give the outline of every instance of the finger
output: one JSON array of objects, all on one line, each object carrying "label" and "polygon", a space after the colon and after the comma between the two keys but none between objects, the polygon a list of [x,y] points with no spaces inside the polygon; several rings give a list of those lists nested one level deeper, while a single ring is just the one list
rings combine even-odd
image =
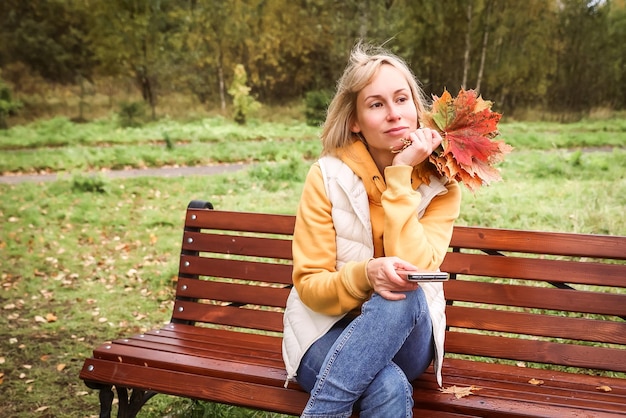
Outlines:
[{"label": "finger", "polygon": [[388,290],[381,290],[379,293],[380,296],[387,300],[394,301],[402,300],[406,298],[406,295],[402,293],[398,293],[392,292]]}]

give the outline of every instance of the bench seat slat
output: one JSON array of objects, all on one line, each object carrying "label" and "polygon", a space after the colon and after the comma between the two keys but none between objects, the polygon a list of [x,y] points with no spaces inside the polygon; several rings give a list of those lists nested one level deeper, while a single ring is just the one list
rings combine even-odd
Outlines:
[{"label": "bench seat slat", "polygon": [[147,334],[163,335],[172,338],[177,338],[202,342],[213,342],[217,341],[227,345],[231,344],[249,346],[254,346],[263,351],[280,351],[281,347],[281,340],[279,337],[255,333],[237,332],[230,330],[175,323],[171,323],[160,329],[156,330],[148,331]]},{"label": "bench seat slat", "polygon": [[282,332],[283,328],[282,312],[278,312],[259,310],[255,310],[230,306],[222,306],[198,303],[188,301],[176,300],[174,307],[173,319],[182,320],[204,322],[229,326],[246,328],[277,332]]},{"label": "bench seat slat", "polygon": [[533,362],[562,365],[575,367],[626,372],[626,350],[559,343],[554,342],[495,336],[461,332],[446,332],[445,351],[451,353]]},{"label": "bench seat slat", "polygon": [[127,340],[104,345],[94,351],[94,357],[102,359],[106,359],[114,362],[127,363],[180,371],[200,373],[209,368],[215,376],[235,378],[243,374],[249,380],[259,383],[282,385],[285,381],[286,375],[284,371],[284,366],[281,359],[275,359],[232,352],[212,351],[208,349],[195,352],[188,348],[169,346],[160,347],[155,343],[138,339]]},{"label": "bench seat slat", "polygon": [[203,373],[188,373],[156,368],[152,368],[131,364],[116,364],[109,361],[96,359],[89,359],[85,364],[81,372],[81,378],[91,381],[105,383],[113,381],[122,386],[147,390],[154,390],[162,393],[238,405],[270,411],[297,415],[302,411],[308,399],[308,394],[300,390],[285,388],[280,385],[257,384],[252,382],[226,379]]},{"label": "bench seat slat", "polygon": [[527,231],[461,226],[455,226],[451,242],[451,247],[469,248],[485,250],[501,251],[502,250],[529,253],[584,257],[611,258],[618,260],[626,260],[626,236],[610,236],[590,234],[559,233],[555,232]]},{"label": "bench seat slat", "polygon": [[[552,387],[575,390],[587,390],[596,393],[597,387],[605,385],[610,387],[614,390],[609,394],[616,394],[622,397],[626,397],[626,379],[580,373],[571,373],[563,371],[494,363],[480,362],[471,360],[454,358],[445,358],[444,363],[444,385],[448,385],[447,379],[456,376],[477,376],[483,379],[526,384],[533,378],[542,380],[546,383],[539,388]],[[608,393],[597,391],[598,395],[603,397]]]},{"label": "bench seat slat", "polygon": [[605,315],[626,316],[626,294],[592,292],[588,291],[550,288],[461,280],[450,280],[444,284],[446,296],[450,301],[456,301],[509,306],[516,307],[542,309]]},{"label": "bench seat slat", "polygon": [[228,357],[232,355],[232,358],[243,357],[260,360],[260,363],[265,363],[261,359],[271,360],[271,364],[280,367],[282,364],[282,356],[280,352],[264,350],[260,350],[255,346],[248,346],[241,344],[227,344],[223,342],[217,341],[208,342],[204,341],[199,342],[193,340],[165,337],[159,334],[145,334],[141,337],[137,336],[130,338],[113,341],[113,344],[130,345],[137,347],[149,348],[166,352],[176,353],[206,357],[220,356],[221,357]]},{"label": "bench seat slat", "polygon": [[[492,416],[496,417],[507,416],[517,416],[524,417],[533,416],[561,418],[566,417],[601,417],[622,415],[623,409],[618,402],[624,399],[611,399],[611,395],[606,396],[604,400],[595,399],[590,391],[576,392],[566,390],[558,391],[539,389],[529,384],[493,383],[480,377],[474,378],[466,376],[449,379],[450,383],[458,387],[468,387],[472,385],[482,388],[474,392],[477,396],[468,396],[458,400],[456,407],[483,417]],[[420,390],[415,391],[418,400],[423,399],[425,403],[431,402],[445,405],[446,403],[440,399],[451,395],[428,393],[428,398],[420,396]]]},{"label": "bench seat slat", "polygon": [[544,281],[549,280],[550,282],[601,286],[626,287],[626,264],[608,264],[592,262],[584,262],[503,256],[494,256],[475,254],[456,253],[452,252],[447,254],[441,269],[445,272],[479,276],[506,278],[525,280]]},{"label": "bench seat slat", "polygon": [[213,277],[219,277],[252,281],[256,281],[289,285],[291,284],[291,278],[292,266],[285,264],[275,264],[264,262],[258,262],[247,260],[237,260],[185,255],[181,255],[180,270],[180,274],[197,275],[202,275],[209,271]]},{"label": "bench seat slat", "polygon": [[609,343],[626,345],[626,322],[565,317],[543,314],[535,314],[489,309],[471,308],[451,305],[446,308],[447,326],[479,330],[492,331],[539,336],[544,336],[576,340]]},{"label": "bench seat slat", "polygon": [[290,289],[286,288],[279,289],[261,286],[255,286],[247,284],[243,284],[192,279],[179,278],[177,286],[177,295],[180,297],[187,297],[201,299],[209,299],[220,301],[259,305],[284,308]]},{"label": "bench seat slat", "polygon": [[256,237],[214,234],[185,231],[183,238],[182,250],[208,252],[271,258],[290,260],[292,258],[291,245],[291,240]]},{"label": "bench seat slat", "polygon": [[[562,408],[573,408],[587,411],[606,412],[617,414],[623,411],[623,406],[626,399],[626,392],[616,387],[612,392],[602,392],[597,389],[598,385],[591,384],[594,379],[587,379],[584,384],[564,386],[559,384],[558,375],[547,375],[541,378],[532,373],[524,374],[522,378],[517,378],[516,374],[520,368],[516,368],[504,365],[502,371],[494,373],[476,370],[476,376],[469,375],[466,370],[456,375],[452,370],[446,370],[444,385],[448,386],[453,384],[459,387],[478,386],[481,390],[475,392],[480,398],[527,402],[527,405],[538,404],[547,407],[558,406]],[[545,383],[539,385],[530,383],[531,379],[540,380]]]}]

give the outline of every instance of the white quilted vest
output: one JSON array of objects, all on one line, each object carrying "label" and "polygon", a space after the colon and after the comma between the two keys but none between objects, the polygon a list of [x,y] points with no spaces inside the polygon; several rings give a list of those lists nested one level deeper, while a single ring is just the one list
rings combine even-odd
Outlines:
[{"label": "white quilted vest", "polygon": [[[327,156],[321,158],[319,162],[325,183],[326,192],[332,207],[332,217],[337,236],[337,271],[347,262],[353,260],[363,260],[371,258],[374,254],[368,197],[361,179],[344,163],[338,158]],[[331,316],[318,313],[311,310],[301,301],[295,288],[291,289],[284,315],[284,331],[282,347],[283,356],[289,381],[295,376],[301,360],[308,349],[315,341],[329,331],[331,327],[345,315]],[[442,386],[441,369],[446,322],[445,315],[445,301],[442,283],[422,283],[421,287],[425,293],[433,326],[435,345],[435,359],[434,363],[438,384]],[[429,185],[422,184],[417,190],[423,195],[417,212],[420,218],[433,197],[447,192],[444,180],[433,176]]]}]

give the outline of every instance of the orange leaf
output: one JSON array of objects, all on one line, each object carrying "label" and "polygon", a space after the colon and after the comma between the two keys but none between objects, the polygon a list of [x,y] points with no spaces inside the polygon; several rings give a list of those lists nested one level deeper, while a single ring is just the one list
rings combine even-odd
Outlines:
[{"label": "orange leaf", "polygon": [[544,384],[545,382],[542,380],[537,379],[533,378],[532,378],[527,382],[533,385],[539,386]]},{"label": "orange leaf", "polygon": [[610,386],[605,385],[601,385],[601,386],[596,387],[597,390],[605,392],[609,392],[613,390],[612,389]]}]

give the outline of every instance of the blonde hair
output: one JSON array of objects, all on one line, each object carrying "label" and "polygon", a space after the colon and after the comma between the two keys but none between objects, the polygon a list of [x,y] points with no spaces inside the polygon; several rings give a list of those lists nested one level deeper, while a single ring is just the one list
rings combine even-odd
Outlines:
[{"label": "blonde hair", "polygon": [[419,86],[413,73],[404,60],[382,47],[377,47],[358,42],[352,50],[349,60],[343,74],[337,83],[337,90],[327,110],[327,116],[322,128],[321,138],[323,146],[322,155],[334,155],[338,149],[350,145],[358,136],[350,130],[356,116],[356,102],[358,94],[364,87],[368,85],[383,64],[391,65],[402,73],[407,81],[419,116],[425,111],[426,103],[424,92]]}]

